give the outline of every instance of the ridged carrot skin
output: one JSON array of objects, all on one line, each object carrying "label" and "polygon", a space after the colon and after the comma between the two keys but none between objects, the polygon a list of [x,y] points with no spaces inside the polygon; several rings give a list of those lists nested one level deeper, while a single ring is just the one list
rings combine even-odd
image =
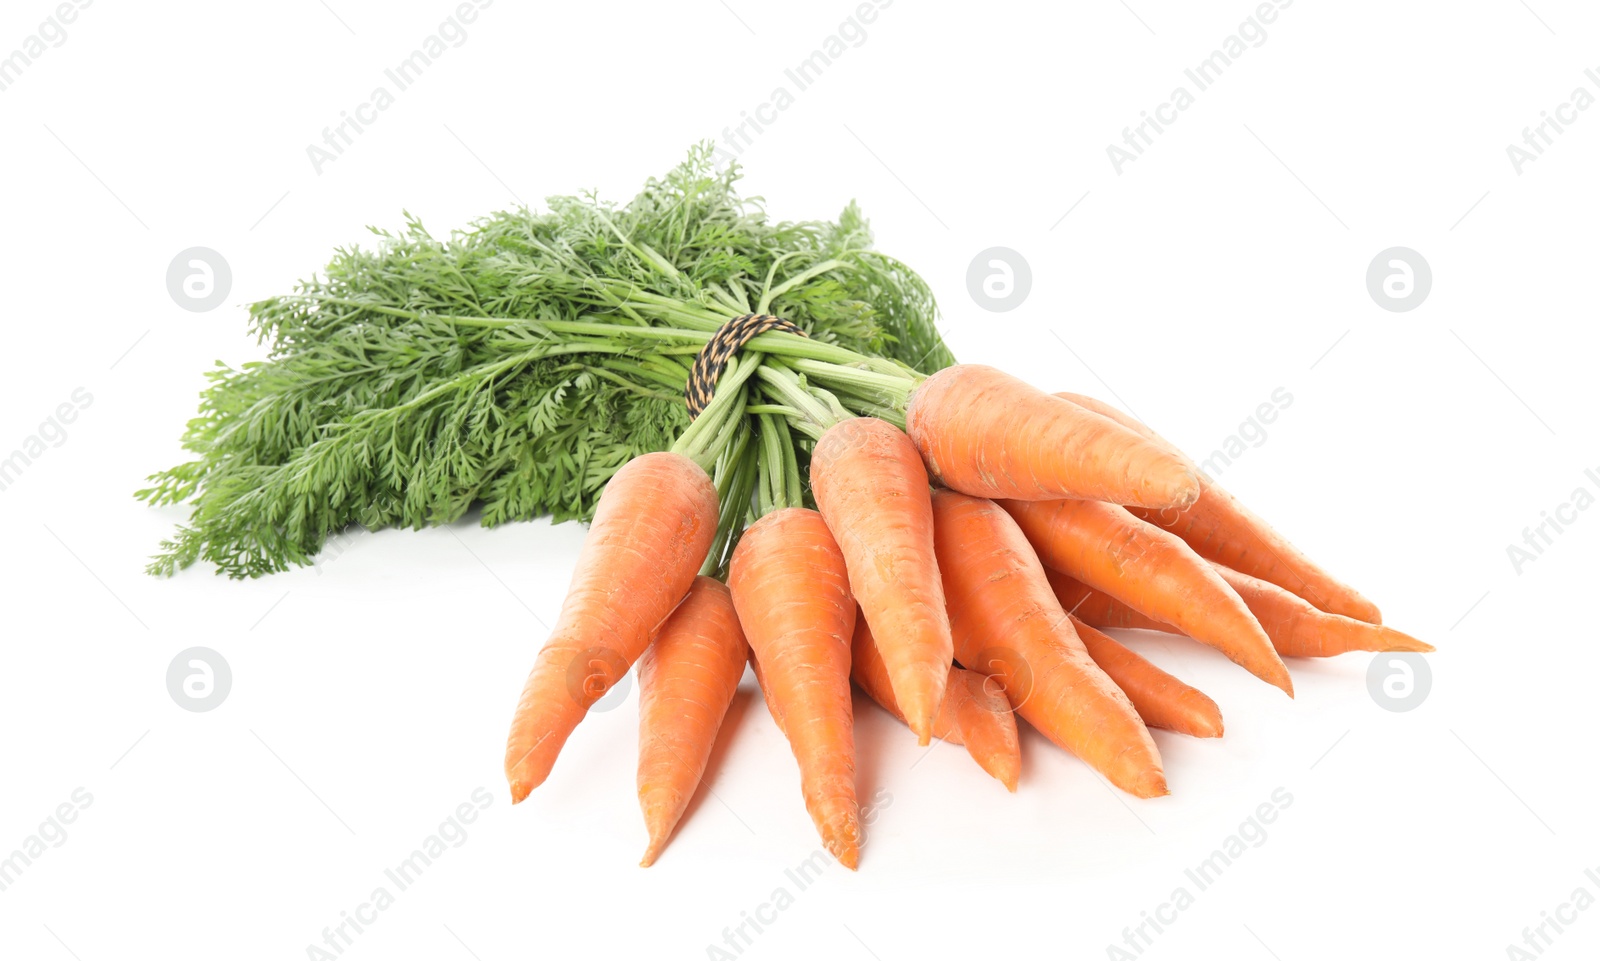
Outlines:
[{"label": "ridged carrot skin", "polygon": [[667,451],[635,457],[612,477],[601,496],[557,623],[531,670],[512,721],[504,763],[513,801],[518,803],[546,779],[564,743],[592,705],[622,677],[644,651],[656,629],[685,596],[705,558],[717,525],[718,503],[715,487],[705,471],[688,458]]},{"label": "ridged carrot skin", "polygon": [[[981,768],[1004,784],[1009,791],[1015,792],[1020,775],[1020,746],[1014,714],[1003,692],[983,675],[951,665],[948,669],[944,698],[932,723],[932,735],[953,744],[964,746]],[[904,722],[905,718],[895,699],[888,672],[870,627],[865,619],[858,616],[852,646],[852,678],[864,692],[887,711]]]},{"label": "ridged carrot skin", "polygon": [[[1395,651],[1432,652],[1435,647],[1394,629],[1321,611],[1302,598],[1269,583],[1230,570],[1213,562],[1213,567],[1233,587],[1267,633],[1280,657],[1319,657],[1354,651],[1386,652]],[[1145,616],[1112,597],[1092,589],[1059,572],[1050,571],[1050,581],[1062,605],[1088,623],[1102,627],[1155,630],[1170,633],[1182,633],[1178,628]]]},{"label": "ridged carrot skin", "polygon": [[853,418],[833,426],[818,440],[810,462],[810,476],[817,505],[846,560],[851,590],[867,623],[871,624],[898,703],[904,707],[904,718],[924,746],[929,742],[933,720],[943,697],[953,651],[941,580],[934,560],[932,512],[928,476],[916,447],[903,431],[877,418]]},{"label": "ridged carrot skin", "polygon": [[1201,556],[1285,588],[1325,611],[1380,625],[1382,615],[1375,604],[1325,571],[1220,486],[1211,481],[1176,448],[1145,425],[1112,406],[1083,395],[1064,392],[1054,395],[1101,415],[1143,435],[1186,461],[1201,480],[1202,490],[1195,503],[1186,508],[1162,510],[1134,509],[1133,513],[1147,521],[1163,527],[1185,540]]},{"label": "ridged carrot skin", "polygon": [[1178,537],[1138,519],[1118,505],[1079,500],[1033,501],[1005,501],[1002,506],[1015,518],[1044,564],[1118,599],[1150,617],[1178,626],[1184,633],[1215,648],[1247,670],[1293,696],[1292,680],[1266,633],[1226,582]]},{"label": "ridged carrot skin", "polygon": [[636,666],[640,688],[639,758],[637,772],[637,791],[650,842],[640,865],[650,866],[662,850],[698,788],[724,718],[743,675],[748,650],[728,588],[710,577],[697,577],[684,599],[662,626]]},{"label": "ridged carrot skin", "polygon": [[1128,698],[1091,658],[1053,594],[1038,559],[1015,522],[994,502],[941,489],[933,494],[937,558],[944,581],[957,657],[963,666],[996,679],[1019,714],[1057,744],[1078,756],[1118,787],[1141,798],[1168,794],[1158,750]]},{"label": "ridged carrot skin", "polygon": [[1169,450],[1124,427],[1046,393],[996,369],[980,365],[956,365],[932,375],[912,393],[907,409],[907,429],[931,474],[949,488],[976,496],[1025,500],[1043,500],[1074,497],[1159,508],[1189,506],[1199,494],[1199,479],[1190,465]]},{"label": "ridged carrot skin", "polygon": [[1090,625],[1075,617],[1072,622],[1091,657],[1127,695],[1146,725],[1200,738],[1214,738],[1223,736],[1223,721],[1219,708],[1209,696],[1171,675]]},{"label": "ridged carrot skin", "polygon": [[766,515],[745,530],[730,562],[729,587],[775,718],[779,718],[799,766],[805,803],[827,850],[849,869],[857,866],[861,836],[854,770],[855,755],[850,688],[850,646],[856,613],[845,562],[820,514],[804,508],[785,508]]},{"label": "ridged carrot skin", "polygon": [[1353,651],[1385,652],[1396,651],[1427,653],[1436,649],[1430,644],[1388,627],[1323,611],[1297,595],[1275,584],[1214,564],[1215,568],[1244,601],[1269,635],[1280,655],[1290,657],[1325,657]]}]

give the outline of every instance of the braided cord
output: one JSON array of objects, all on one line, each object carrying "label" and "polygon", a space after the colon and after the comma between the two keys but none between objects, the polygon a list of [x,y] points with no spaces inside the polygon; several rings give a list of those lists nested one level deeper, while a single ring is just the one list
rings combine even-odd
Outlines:
[{"label": "braided cord", "polygon": [[691,418],[698,416],[711,403],[717,381],[729,363],[750,340],[763,333],[777,331],[806,336],[805,332],[791,322],[772,315],[751,313],[732,318],[721,327],[699,352],[692,367],[685,390],[685,399]]}]

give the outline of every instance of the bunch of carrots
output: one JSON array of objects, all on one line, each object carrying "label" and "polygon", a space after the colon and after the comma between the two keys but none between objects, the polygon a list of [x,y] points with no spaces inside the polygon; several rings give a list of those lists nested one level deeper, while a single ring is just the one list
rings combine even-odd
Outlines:
[{"label": "bunch of carrots", "polygon": [[657,859],[697,788],[747,662],[798,763],[805,805],[828,851],[855,869],[862,840],[855,781],[851,682],[905,723],[921,745],[936,737],[964,746],[981,768],[1014,792],[1020,773],[1017,715],[1123,790],[1143,799],[1170,793],[1150,726],[1198,737],[1221,737],[1224,723],[1215,701],[1102,633],[1100,628],[1137,628],[1189,635],[1292,697],[1285,657],[1323,657],[1351,651],[1431,651],[1427,644],[1383,625],[1375,605],[1321,569],[1204,475],[1191,460],[1140,422],[1090,397],[1043,392],[992,367],[956,364],[930,376],[865,359],[807,356],[802,337],[768,332],[718,379],[715,399],[671,450],[641,455],[616,472],[603,492],[559,619],[530,674],[514,715],[504,763],[514,802],[546,780],[564,743],[592,705],[637,664],[640,689],[638,792],[649,839],[643,865]]},{"label": "bunch of carrots", "polygon": [[653,862],[688,807],[747,663],[793,749],[808,810],[830,852],[853,868],[862,845],[855,782],[851,682],[905,723],[923,745],[934,737],[964,745],[982,769],[1015,791],[1020,771],[1017,715],[1132,795],[1168,793],[1150,726],[1212,738],[1224,730],[1217,704],[1098,630],[1135,627],[1189,635],[1290,694],[1283,658],[1432,648],[1381,624],[1377,607],[1312,563],[1146,426],[1087,396],[1044,393],[992,367],[958,364],[940,337],[932,289],[907,265],[877,250],[854,203],[832,221],[776,222],[736,191],[737,165],[718,165],[714,144],[703,144],[623,206],[592,196],[551,198],[549,211],[505,210],[441,240],[413,220],[370,250],[345,249],[295,291],[250,305],[251,332],[268,345],[268,359],[214,369],[183,443],[194,459],[153,475],[141,499],[194,508],[148,569],[166,575],[203,560],[230,577],[256,577],[308,563],[341,530],[453,523],[475,508],[486,526],[542,516],[593,520],[557,625],[536,660],[515,713],[504,764],[516,802],[546,780],[563,745],[591,706],[636,667],[641,685],[638,787]]}]

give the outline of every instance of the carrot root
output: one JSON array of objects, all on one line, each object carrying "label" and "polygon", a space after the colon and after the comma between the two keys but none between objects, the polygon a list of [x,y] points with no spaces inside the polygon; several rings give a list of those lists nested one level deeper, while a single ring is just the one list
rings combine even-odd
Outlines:
[{"label": "carrot root", "polygon": [[746,529],[730,561],[729,586],[774,717],[779,720],[800,768],[802,791],[807,808],[828,852],[850,869],[857,867],[861,834],[854,771],[855,755],[850,688],[850,646],[857,606],[850,595],[845,561],[820,514],[799,507],[771,512]]},{"label": "carrot root", "polygon": [[649,839],[641,866],[649,866],[656,860],[688,806],[701,781],[721,725],[742,676],[748,650],[727,587],[712,578],[698,576],[684,600],[663,625],[637,665],[640,690],[639,753],[637,791]]},{"label": "carrot root", "polygon": [[927,745],[945,688],[953,651],[941,580],[934,560],[933,525],[928,476],[915,445],[904,432],[877,418],[853,418],[834,425],[817,442],[809,467],[816,503],[845,559],[851,590],[860,606],[860,615],[871,625],[896,699],[920,744]]},{"label": "carrot root", "polygon": [[514,803],[519,803],[547,778],[564,743],[589,710],[627,672],[647,647],[652,635],[688,592],[709,548],[718,521],[718,498],[710,477],[690,459],[674,453],[660,452],[635,457],[612,477],[601,496],[558,621],[529,674],[513,718],[505,755],[505,770]]}]

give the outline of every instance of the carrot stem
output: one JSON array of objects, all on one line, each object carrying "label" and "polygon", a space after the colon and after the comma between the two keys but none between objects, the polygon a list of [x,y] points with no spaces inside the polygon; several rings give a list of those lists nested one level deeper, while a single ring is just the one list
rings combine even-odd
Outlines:
[{"label": "carrot stem", "polygon": [[[781,447],[784,475],[785,507],[804,507],[804,490],[799,470],[795,444],[791,442],[782,442]],[[775,423],[782,424],[775,419]]]},{"label": "carrot stem", "polygon": [[797,409],[786,405],[771,403],[746,404],[745,411],[747,415],[769,414],[790,419],[801,419],[804,415]]},{"label": "carrot stem", "polygon": [[699,574],[714,577],[723,572],[730,545],[743,525],[750,506],[757,470],[757,451],[751,442],[749,432],[741,432],[732,446],[726,451],[719,466],[716,480],[719,502],[718,528]]},{"label": "carrot stem", "polygon": [[772,513],[781,498],[781,494],[774,485],[775,472],[773,468],[773,461],[782,457],[778,451],[773,419],[770,415],[759,415],[758,420],[759,428],[757,502],[756,515],[763,516]]},{"label": "carrot stem", "polygon": [[885,371],[876,365],[872,369],[836,362],[826,362],[805,358],[795,358],[792,363],[795,369],[824,383],[846,385],[867,393],[890,406],[903,410],[912,392],[926,377],[907,368]]},{"label": "carrot stem", "polygon": [[800,411],[804,418],[824,430],[838,422],[839,418],[835,417],[827,406],[809,393],[794,373],[780,365],[770,363],[761,365],[757,372],[758,378],[780,399]]},{"label": "carrot stem", "polygon": [[740,427],[740,419],[734,415],[743,412],[745,394],[744,385],[760,365],[760,355],[745,355],[719,379],[712,401],[679,437],[670,450],[692,459],[709,472],[722,448],[731,440],[731,434]]}]

